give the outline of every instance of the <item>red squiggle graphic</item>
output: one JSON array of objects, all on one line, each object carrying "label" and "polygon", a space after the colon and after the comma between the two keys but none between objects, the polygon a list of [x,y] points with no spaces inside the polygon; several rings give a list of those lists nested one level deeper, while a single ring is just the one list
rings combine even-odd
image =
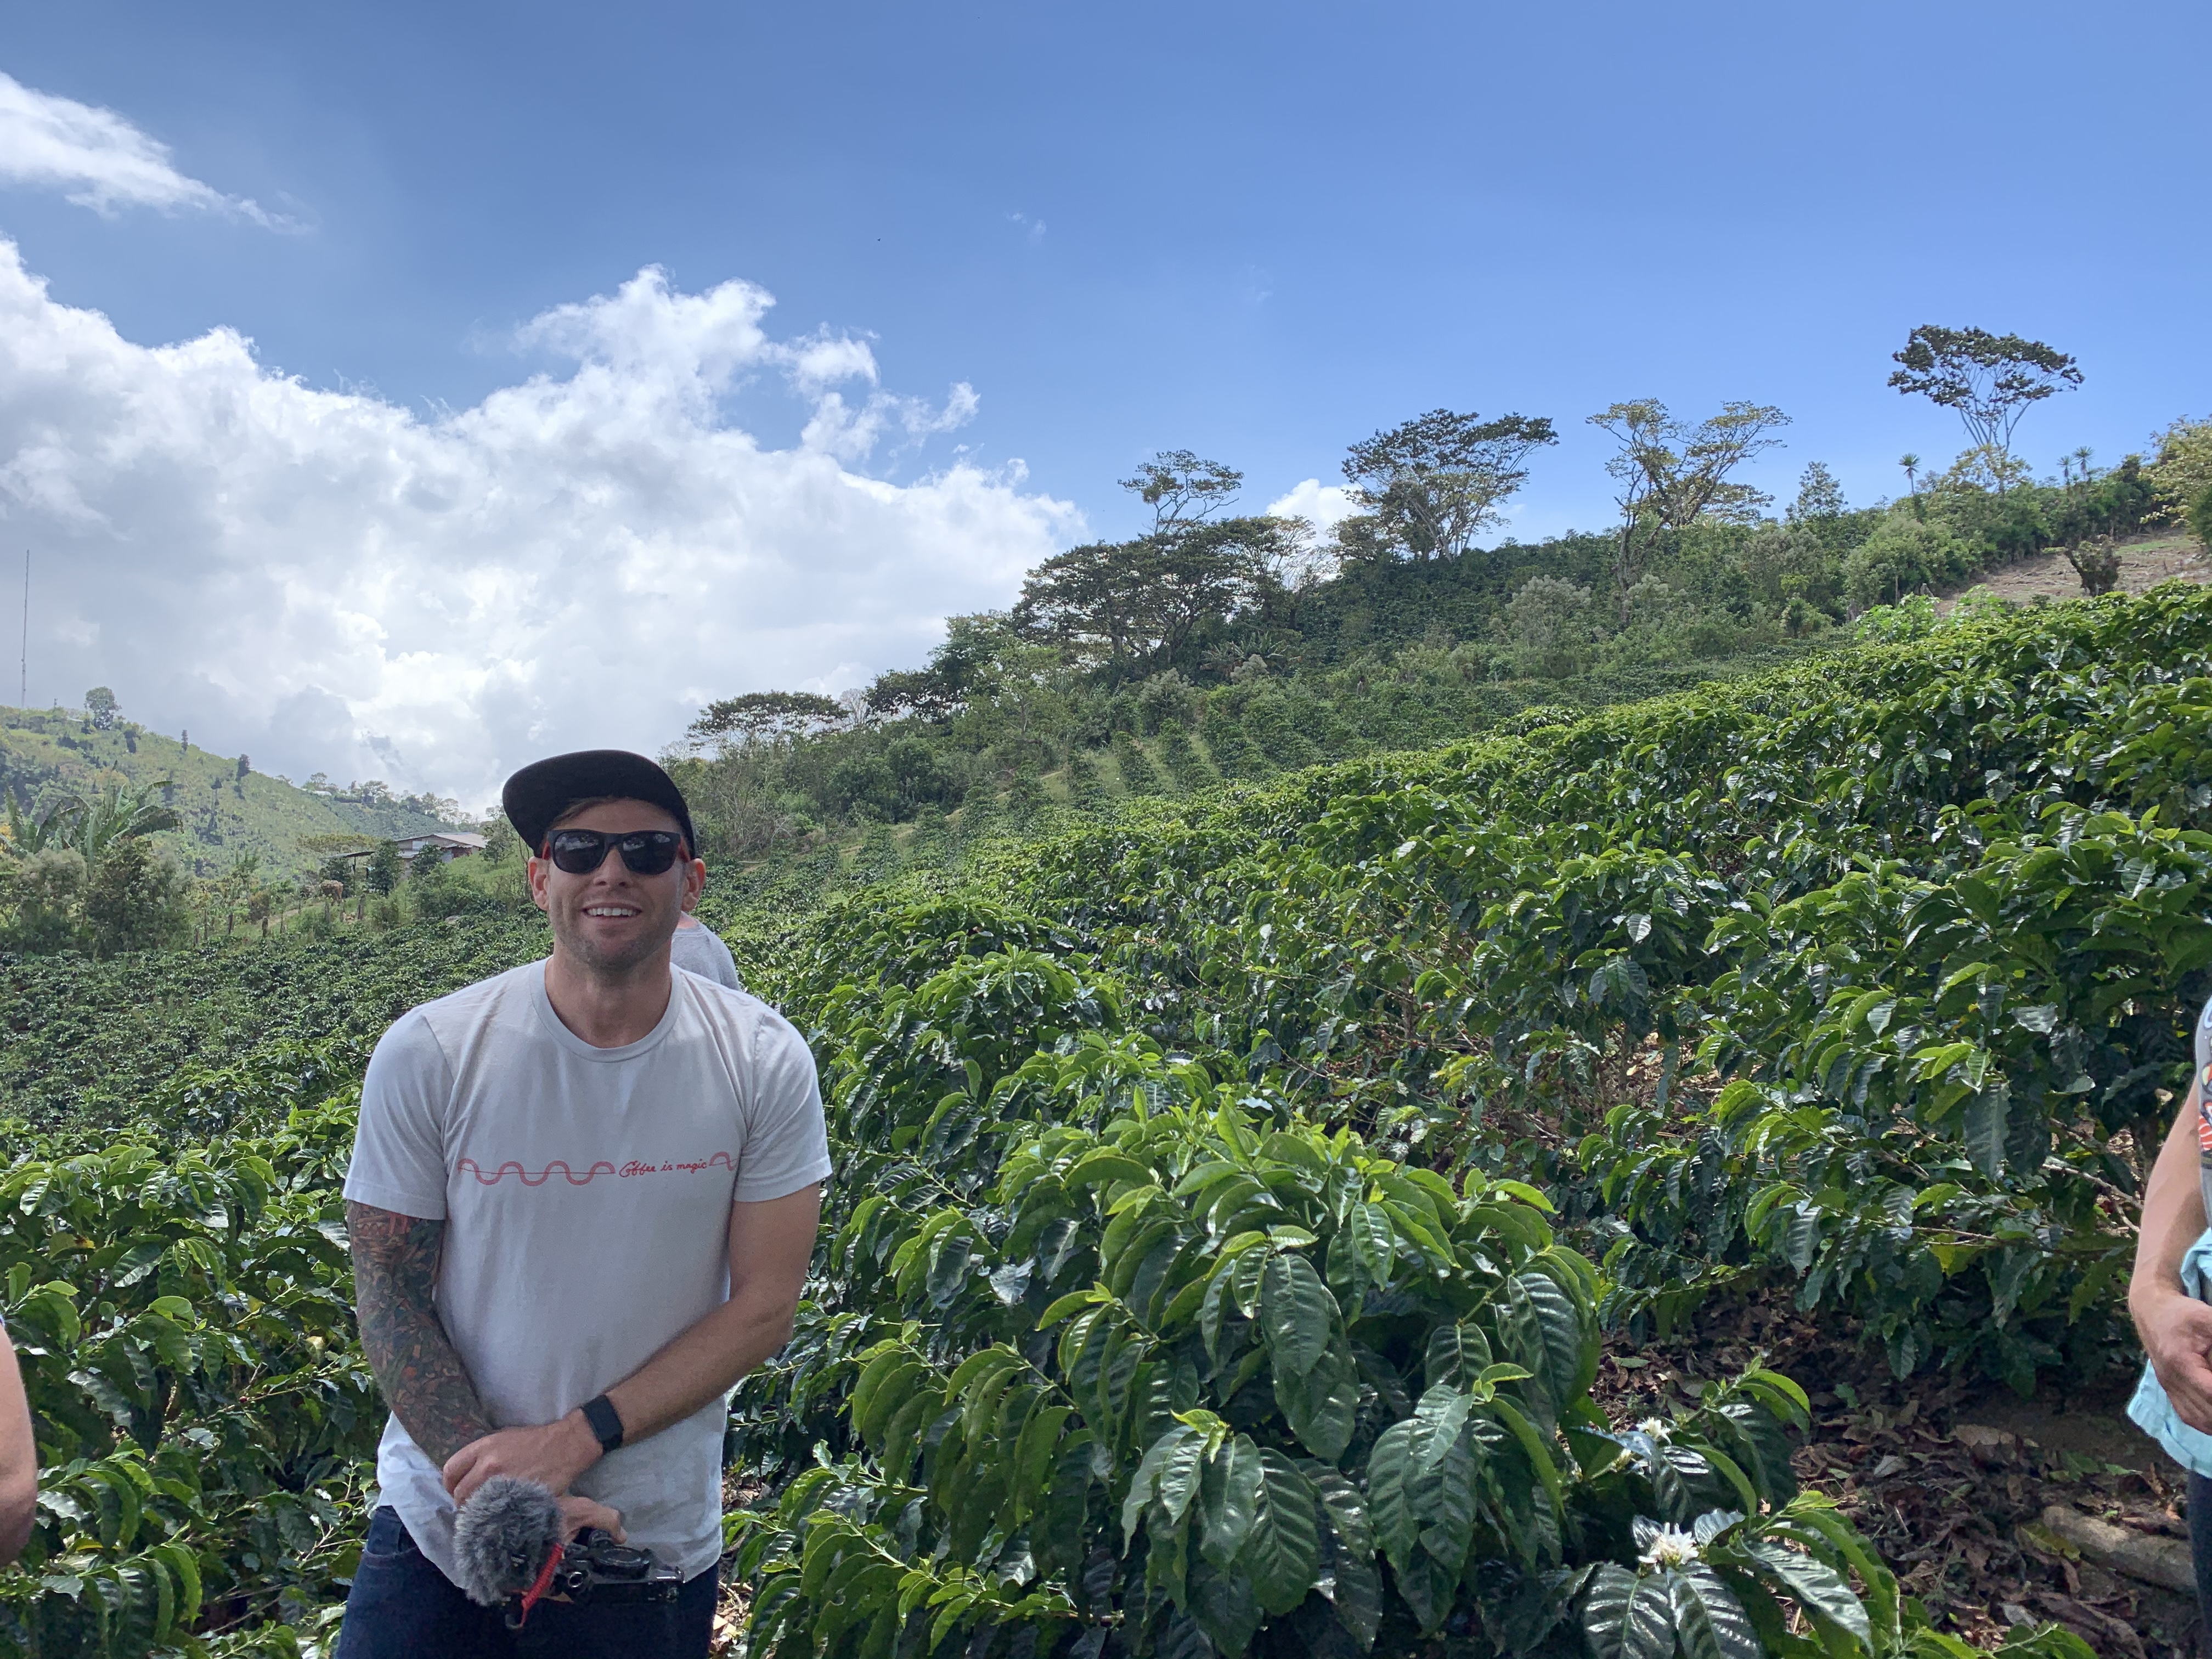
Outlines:
[{"label": "red squiggle graphic", "polygon": [[719,1167],[734,1171],[734,1163],[729,1153],[719,1152],[702,1160],[666,1160],[658,1164],[632,1161],[620,1168],[602,1159],[580,1176],[566,1161],[556,1160],[534,1174],[517,1161],[507,1161],[488,1176],[473,1159],[464,1158],[456,1161],[456,1170],[467,1172],[483,1186],[495,1186],[511,1172],[526,1187],[535,1188],[545,1184],[557,1170],[572,1187],[587,1185],[601,1173],[623,1177],[660,1173],[692,1172]]}]

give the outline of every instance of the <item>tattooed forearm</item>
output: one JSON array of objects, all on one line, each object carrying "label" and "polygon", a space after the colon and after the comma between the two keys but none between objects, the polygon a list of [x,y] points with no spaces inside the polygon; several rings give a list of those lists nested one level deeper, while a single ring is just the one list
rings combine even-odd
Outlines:
[{"label": "tattooed forearm", "polygon": [[412,1218],[349,1201],[346,1207],[356,1281],[358,1325],[365,1354],[391,1408],[422,1451],[441,1466],[459,1449],[493,1429],[471,1380],[439,1319],[432,1297],[445,1222]]}]

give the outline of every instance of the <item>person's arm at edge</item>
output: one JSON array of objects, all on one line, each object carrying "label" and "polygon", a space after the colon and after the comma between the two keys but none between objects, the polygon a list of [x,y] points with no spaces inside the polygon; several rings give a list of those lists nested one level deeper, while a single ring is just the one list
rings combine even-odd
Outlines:
[{"label": "person's arm at edge", "polygon": [[357,1320],[363,1351],[389,1407],[424,1454],[441,1465],[463,1447],[492,1431],[488,1414],[436,1312],[434,1291],[446,1222],[406,1216],[349,1200],[345,1209],[356,1280]]},{"label": "person's arm at edge", "polygon": [[2202,1082],[2193,1085],[2157,1158],[2146,1190],[2127,1302],[2139,1337],[2162,1386],[2182,1420],[2203,1431],[2212,1432],[2212,1307],[2187,1295],[2179,1279],[2180,1261],[2207,1225],[2199,1178],[2200,1158],[2197,1130]]},{"label": "person's arm at edge", "polygon": [[[680,1333],[631,1375],[605,1391],[623,1426],[624,1444],[634,1444],[691,1415],[782,1347],[790,1336],[820,1219],[821,1184],[817,1182],[778,1199],[732,1204],[727,1247],[731,1288],[727,1300]],[[499,1431],[465,1447],[444,1466],[445,1482],[458,1502],[464,1502],[482,1481],[499,1474],[523,1475],[562,1490],[603,1454],[580,1407],[552,1425]]]},{"label": "person's arm at edge", "polygon": [[0,1567],[15,1562],[29,1540],[35,1521],[38,1459],[33,1431],[17,1357],[3,1328],[0,1328]]}]

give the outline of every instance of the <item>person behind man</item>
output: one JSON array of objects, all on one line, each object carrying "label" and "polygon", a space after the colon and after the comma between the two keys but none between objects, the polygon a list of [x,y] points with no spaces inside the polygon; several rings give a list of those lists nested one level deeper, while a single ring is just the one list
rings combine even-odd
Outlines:
[{"label": "person behind man", "polygon": [[2212,1628],[2212,1231],[2207,1231],[2212,1192],[2212,1002],[2208,1002],[2197,1024],[2194,1080],[2147,1183],[2128,1301],[2148,1363],[2129,1414],[2188,1471],[2187,1506],[2202,1622]]},{"label": "person behind man", "polygon": [[733,957],[726,944],[688,910],[680,916],[672,943],[672,963],[735,990],[744,989]]},{"label": "person behind man", "polygon": [[720,1459],[727,1390],[787,1340],[818,1221],[820,1185],[830,1169],[814,1063],[799,1033],[758,1000],[671,967],[671,936],[705,877],[688,810],[672,780],[642,756],[599,750],[538,761],[507,781],[503,805],[529,848],[531,891],[552,923],[551,956],[412,1010],[379,1042],[364,1080],[357,1139],[345,1187],[362,1346],[392,1412],[377,1458],[381,1498],[349,1597],[337,1659],[516,1652],[498,1610],[476,1607],[455,1585],[456,1509],[494,1474],[521,1475],[560,1493],[568,1527],[605,1526],[678,1570],[684,1583],[672,1607],[538,1603],[522,1633],[532,1653],[704,1656],[710,1637],[720,1542]]}]

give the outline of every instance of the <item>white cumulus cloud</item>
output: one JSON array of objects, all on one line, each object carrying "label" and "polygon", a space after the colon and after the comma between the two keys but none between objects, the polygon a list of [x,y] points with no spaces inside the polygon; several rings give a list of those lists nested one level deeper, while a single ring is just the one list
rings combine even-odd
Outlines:
[{"label": "white cumulus cloud", "polygon": [[[551,309],[520,330],[517,343],[562,361],[459,411],[423,418],[371,394],[316,390],[264,367],[234,331],[155,348],[125,340],[103,314],[61,304],[0,240],[0,555],[33,550],[32,702],[75,704],[87,686],[112,686],[128,717],[297,776],[316,769],[489,801],[506,771],[538,755],[602,744],[657,750],[710,697],[920,662],[950,614],[1006,603],[1024,572],[1082,528],[1073,507],[1024,490],[1018,463],[996,473],[960,463],[902,485],[853,470],[886,432],[915,444],[974,415],[976,394],[959,384],[941,406],[881,392],[866,345],[820,336],[779,343],[763,326],[772,297],[741,281],[684,295],[649,268],[610,295]],[[760,376],[780,376],[814,411],[799,446],[771,450],[720,415],[722,394]],[[860,383],[855,404],[829,387]]]},{"label": "white cumulus cloud", "polygon": [[1345,485],[1322,485],[1318,478],[1307,478],[1267,505],[1266,514],[1271,516],[1303,518],[1324,536],[1339,522],[1361,510]]},{"label": "white cumulus cloud", "polygon": [[66,199],[107,216],[125,206],[146,206],[165,210],[210,210],[242,216],[273,228],[290,222],[265,212],[252,200],[226,195],[177,169],[166,146],[113,111],[28,88],[0,72],[0,181],[66,191]]}]

